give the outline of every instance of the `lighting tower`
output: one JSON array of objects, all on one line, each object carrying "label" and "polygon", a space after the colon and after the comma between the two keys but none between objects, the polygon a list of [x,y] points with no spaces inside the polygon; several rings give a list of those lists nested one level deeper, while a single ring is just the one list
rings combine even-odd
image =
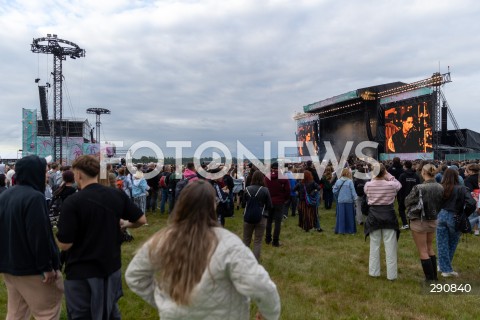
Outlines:
[{"label": "lighting tower", "polygon": [[102,114],[109,114],[111,113],[110,110],[103,108],[89,108],[86,110],[87,114],[96,114],[96,143],[100,143],[100,125],[101,127],[100,116]]},{"label": "lighting tower", "polygon": [[62,161],[63,152],[62,143],[63,132],[62,123],[63,118],[62,87],[63,78],[62,71],[62,62],[68,56],[73,59],[79,58],[85,56],[85,50],[80,48],[77,44],[69,41],[57,38],[57,34],[47,34],[47,37],[33,39],[33,43],[31,45],[31,52],[38,53],[53,54],[53,70],[52,74],[54,79],[53,86],[54,95],[53,96],[53,104],[54,126],[52,132],[54,154],[52,159],[55,161]]}]

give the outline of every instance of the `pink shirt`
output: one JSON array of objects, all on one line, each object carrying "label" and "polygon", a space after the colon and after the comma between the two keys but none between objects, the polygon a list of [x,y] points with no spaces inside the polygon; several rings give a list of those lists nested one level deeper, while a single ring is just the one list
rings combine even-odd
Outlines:
[{"label": "pink shirt", "polygon": [[392,176],[388,174],[389,181],[383,179],[381,180],[373,179],[365,184],[364,189],[365,193],[368,198],[368,205],[389,205],[393,203],[398,191],[402,188],[401,183]]}]

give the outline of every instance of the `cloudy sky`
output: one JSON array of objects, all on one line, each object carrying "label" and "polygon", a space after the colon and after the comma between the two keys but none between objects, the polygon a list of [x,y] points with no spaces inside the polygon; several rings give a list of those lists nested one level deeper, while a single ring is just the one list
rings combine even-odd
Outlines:
[{"label": "cloudy sky", "polygon": [[[217,140],[232,148],[238,139],[260,157],[264,140],[294,140],[295,125],[291,117],[305,105],[359,88],[396,81],[411,82],[429,77],[435,71],[446,72],[449,65],[453,82],[445,85],[444,92],[460,127],[480,131],[477,103],[480,97],[480,47],[480,1],[412,0],[319,1],[309,0],[165,0],[161,1],[133,0],[44,0],[0,1],[0,106],[2,123],[0,127],[0,157],[16,157],[22,143],[21,108],[39,108],[38,90],[34,78],[41,78],[40,84],[53,81],[50,75],[54,58],[50,55],[31,53],[30,48],[33,39],[43,37],[50,33],[77,44],[87,52],[85,58],[64,61],[63,70],[66,86],[64,97],[64,117],[88,118],[93,125],[96,119],[84,111],[91,106],[111,109],[111,115],[102,117],[101,140],[123,140],[126,146],[144,140],[153,142],[167,154],[173,154],[173,149],[166,148],[166,140],[191,140],[193,147],[185,152],[193,154],[195,147],[208,140]],[[52,114],[52,100],[48,103]]]}]

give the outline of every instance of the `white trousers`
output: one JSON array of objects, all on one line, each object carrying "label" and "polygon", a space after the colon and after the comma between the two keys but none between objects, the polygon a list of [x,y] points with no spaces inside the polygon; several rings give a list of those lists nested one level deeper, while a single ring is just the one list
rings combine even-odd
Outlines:
[{"label": "white trousers", "polygon": [[385,248],[386,257],[387,279],[390,280],[395,280],[397,277],[397,248],[398,244],[396,235],[396,231],[392,229],[379,229],[381,230],[376,230],[370,233],[370,246],[369,269],[369,276],[376,277],[380,276],[380,249],[382,237]]},{"label": "white trousers", "polygon": [[361,210],[362,197],[357,197],[356,202],[356,208],[355,206],[356,214],[356,220],[357,224],[364,222],[364,218],[362,213]]}]

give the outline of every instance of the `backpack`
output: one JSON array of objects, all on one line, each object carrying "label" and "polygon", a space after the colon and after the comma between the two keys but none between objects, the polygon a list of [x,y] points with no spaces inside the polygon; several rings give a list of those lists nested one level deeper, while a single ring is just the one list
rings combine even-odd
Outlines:
[{"label": "backpack", "polygon": [[190,180],[191,179],[196,177],[194,176],[192,176],[188,178],[185,178],[177,182],[175,189],[175,197],[177,200],[183,188],[187,185]]},{"label": "backpack", "polygon": [[159,186],[160,188],[164,188],[164,189],[168,187],[167,184],[167,177],[166,175],[162,175],[160,178],[159,182]]},{"label": "backpack", "polygon": [[124,181],[124,179],[118,178],[117,177],[116,183],[116,187],[119,189],[123,191]]},{"label": "backpack", "polygon": [[255,224],[259,223],[262,219],[265,206],[261,207],[259,202],[257,198],[257,196],[262,187],[260,187],[257,191],[253,197],[251,195],[247,187],[246,191],[250,197],[249,201],[247,203],[244,213],[244,221],[251,224]]}]

